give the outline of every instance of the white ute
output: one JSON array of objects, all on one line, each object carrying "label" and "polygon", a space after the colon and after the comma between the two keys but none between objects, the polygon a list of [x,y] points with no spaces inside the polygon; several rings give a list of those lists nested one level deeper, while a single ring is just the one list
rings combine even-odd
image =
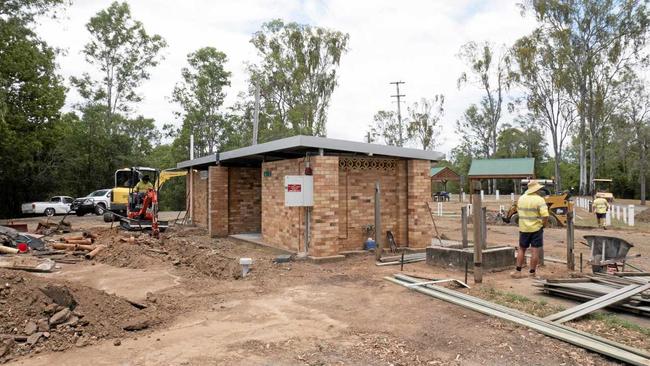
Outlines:
[{"label": "white ute", "polygon": [[47,202],[38,202],[26,203],[22,204],[21,209],[23,214],[43,214],[48,216],[52,216],[58,214],[64,214],[68,212],[73,201],[73,198],[68,196],[54,196]]}]

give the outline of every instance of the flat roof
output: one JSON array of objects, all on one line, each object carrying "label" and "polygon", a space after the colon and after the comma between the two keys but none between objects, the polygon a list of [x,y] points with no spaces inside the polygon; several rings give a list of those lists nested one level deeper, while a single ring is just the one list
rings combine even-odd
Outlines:
[{"label": "flat roof", "polygon": [[359,142],[313,136],[298,135],[237,149],[218,153],[191,160],[183,161],[177,164],[177,168],[184,168],[225,163],[233,163],[254,164],[268,161],[303,157],[307,152],[318,153],[322,150],[325,155],[335,153],[346,153],[383,156],[436,161],[444,159],[445,155],[439,152],[416,149]]},{"label": "flat roof", "polygon": [[508,158],[504,159],[473,159],[468,173],[468,177],[475,179],[481,178],[485,179],[492,178],[530,178],[534,177],[534,158]]}]

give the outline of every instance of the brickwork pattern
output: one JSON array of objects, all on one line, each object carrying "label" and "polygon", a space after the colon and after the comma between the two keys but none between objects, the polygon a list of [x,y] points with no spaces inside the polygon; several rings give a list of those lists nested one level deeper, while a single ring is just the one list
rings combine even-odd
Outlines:
[{"label": "brickwork pattern", "polygon": [[319,156],[310,158],[313,167],[314,181],[314,205],[312,209],[311,222],[311,238],[309,246],[309,254],[316,257],[336,255],[340,251],[339,240],[339,158],[336,156]]},{"label": "brickwork pattern", "polygon": [[261,232],[261,172],[260,168],[252,167],[229,167],[228,188],[228,231],[230,235],[244,233]]},{"label": "brickwork pattern", "polygon": [[210,166],[208,171],[209,215],[208,225],[209,235],[213,237],[223,237],[228,236],[228,224],[229,220],[228,211],[228,184],[229,168],[221,166]]},{"label": "brickwork pattern", "polygon": [[410,247],[425,247],[430,245],[433,231],[433,227],[426,203],[431,200],[431,181],[429,176],[430,168],[430,162],[426,160],[407,160],[408,170],[407,174],[408,184],[408,241]]},{"label": "brickwork pattern", "polygon": [[[363,244],[367,238],[364,234],[363,227],[369,224],[374,225],[374,206],[375,182],[379,179],[380,183],[381,197],[382,238],[386,238],[386,232],[391,231],[399,245],[406,245],[406,176],[405,171],[406,165],[401,161],[393,160],[388,169],[351,169],[340,165],[339,174],[339,235],[340,251],[351,250],[359,250],[363,248]],[[361,164],[348,164],[354,166]],[[349,160],[357,158],[345,158]],[[383,163],[387,159],[382,159]]]},{"label": "brickwork pattern", "polygon": [[[304,229],[303,224],[304,213],[302,207],[284,207],[284,175],[300,175],[304,170],[303,159],[290,159],[278,161],[262,163],[261,194],[261,227],[263,242],[276,247],[292,251],[304,251]],[[271,176],[264,176],[266,171]]]},{"label": "brickwork pattern", "polygon": [[[208,211],[207,207],[208,201],[208,179],[201,179],[201,174],[198,170],[193,172],[193,195],[192,199],[193,209],[193,215],[192,219],[194,224],[200,227],[207,228],[208,224]],[[189,174],[188,177],[188,182],[187,187],[189,187]]]}]

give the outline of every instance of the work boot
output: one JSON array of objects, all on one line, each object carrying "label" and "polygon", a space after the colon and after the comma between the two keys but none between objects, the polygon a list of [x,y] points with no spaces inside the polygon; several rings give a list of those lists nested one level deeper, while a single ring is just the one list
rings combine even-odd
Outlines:
[{"label": "work boot", "polygon": [[514,271],[510,273],[510,275],[511,277],[517,279],[523,278],[523,275],[521,271]]},{"label": "work boot", "polygon": [[538,279],[539,277],[537,273],[538,272],[529,272],[528,275],[529,278],[534,279]]}]

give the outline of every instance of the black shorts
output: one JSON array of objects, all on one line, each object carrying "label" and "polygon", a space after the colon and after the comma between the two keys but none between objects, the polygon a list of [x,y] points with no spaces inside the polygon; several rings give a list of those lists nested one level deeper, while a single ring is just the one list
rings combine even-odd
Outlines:
[{"label": "black shorts", "polygon": [[532,246],[534,248],[539,248],[543,247],[543,228],[535,232],[520,232],[519,239],[519,243],[520,247],[526,249]]},{"label": "black shorts", "polygon": [[597,220],[598,219],[602,219],[606,218],[606,213],[596,213]]}]

